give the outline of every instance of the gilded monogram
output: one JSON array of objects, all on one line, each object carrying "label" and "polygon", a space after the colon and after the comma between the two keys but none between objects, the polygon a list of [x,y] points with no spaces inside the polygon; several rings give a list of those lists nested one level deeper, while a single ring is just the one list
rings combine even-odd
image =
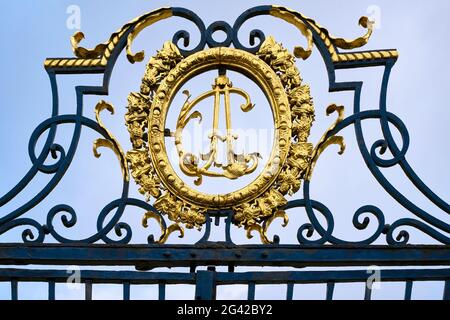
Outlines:
[{"label": "gilded monogram", "polygon": [[[216,79],[214,84],[211,90],[201,95],[191,102],[189,102],[190,95],[188,91],[183,92],[187,95],[186,101],[181,110],[177,123],[177,128],[174,136],[179,158],[179,165],[182,171],[188,176],[197,177],[194,183],[197,185],[201,185],[203,176],[216,177],[225,177],[229,179],[236,179],[242,176],[254,172],[258,164],[259,153],[254,153],[246,155],[242,154],[236,154],[233,149],[233,141],[239,138],[233,133],[231,122],[231,117],[230,94],[237,94],[244,98],[246,102],[240,106],[243,112],[248,112],[255,106],[251,103],[250,96],[243,90],[238,88],[234,88],[229,78],[225,75],[219,75]],[[191,153],[184,151],[182,143],[182,131],[190,120],[197,118],[202,119],[202,115],[198,110],[190,113],[195,106],[202,101],[210,96],[214,97],[214,108],[212,132],[209,136],[210,142],[210,149],[208,153],[202,154],[198,157]],[[222,95],[224,98],[225,110],[226,132],[226,136],[221,136],[218,129],[220,109],[220,99]],[[217,146],[219,142],[224,142],[227,146],[227,164],[222,164],[217,161]],[[220,172],[209,170],[212,166],[217,168],[221,168],[224,172]],[[205,162],[202,166],[199,166],[199,158]]]}]

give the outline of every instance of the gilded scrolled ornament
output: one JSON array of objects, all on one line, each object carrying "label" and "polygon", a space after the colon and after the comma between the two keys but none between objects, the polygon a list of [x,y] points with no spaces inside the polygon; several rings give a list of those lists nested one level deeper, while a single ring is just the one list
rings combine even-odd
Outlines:
[{"label": "gilded scrolled ornament", "polygon": [[[140,92],[130,94],[128,100],[128,111],[125,117],[133,148],[126,155],[134,179],[140,186],[139,191],[148,198],[155,198],[154,207],[176,224],[183,224],[188,228],[201,228],[206,221],[207,210],[221,210],[230,209],[234,211],[234,223],[245,228],[249,237],[254,229],[259,232],[264,243],[270,243],[266,233],[271,222],[278,217],[283,217],[286,225],[288,220],[282,208],[287,204],[286,195],[291,195],[298,191],[310,163],[313,147],[307,140],[314,118],[314,109],[309,86],[303,83],[293,55],[269,36],[255,55],[240,50],[228,48],[214,48],[183,58],[174,44],[168,42],[148,61]],[[179,87],[189,79],[202,71],[221,67],[253,75],[254,79],[266,93],[275,118],[275,149],[259,176],[250,184],[239,190],[228,194],[210,195],[199,192],[191,188],[174,172],[165,149],[165,138],[172,139],[177,149],[180,169],[188,176],[196,177],[195,184],[201,184],[203,176],[226,179],[238,179],[242,176],[253,172],[259,164],[259,156],[257,152],[245,155],[234,154],[233,141],[239,137],[231,134],[230,108],[230,94],[240,95],[246,102],[240,106],[242,111],[249,112],[254,106],[248,93],[234,86],[225,74],[219,74],[210,90],[191,101],[189,91],[184,91],[187,100],[180,109],[175,132],[166,129],[165,119],[173,96]],[[202,120],[202,114],[195,109],[197,103],[211,96],[215,98],[213,132],[210,136],[210,151],[198,156],[184,150],[182,142],[182,132],[191,119]],[[224,136],[214,132],[219,116],[220,96],[224,99],[228,135]],[[218,143],[225,143],[227,147],[227,164],[217,163],[216,148]],[[211,169],[221,169],[222,173]]]},{"label": "gilded scrolled ornament", "polygon": [[[271,243],[266,231],[276,218],[283,218],[283,226],[289,222],[283,208],[287,203],[286,197],[291,196],[300,190],[302,180],[310,181],[315,166],[322,152],[331,144],[340,145],[340,154],[345,151],[344,137],[334,135],[334,130],[344,117],[344,107],[332,103],[327,109],[327,114],[337,113],[338,117],[314,147],[308,140],[315,116],[315,110],[310,87],[304,83],[294,58],[306,59],[311,55],[314,41],[322,41],[331,61],[336,66],[345,67],[349,62],[376,61],[399,57],[396,50],[349,52],[340,52],[339,49],[350,50],[364,46],[372,36],[374,22],[363,16],[358,24],[367,30],[365,34],[352,40],[335,37],[313,20],[295,11],[282,7],[272,6],[268,14],[287,21],[297,28],[306,39],[307,47],[296,46],[292,53],[271,36],[267,37],[256,52],[212,45],[208,40],[191,51],[180,51],[175,43],[168,41],[148,61],[139,90],[129,94],[125,123],[129,133],[132,149],[125,153],[116,139],[101,121],[100,114],[103,110],[115,111],[112,105],[101,100],[95,109],[96,119],[104,137],[94,141],[93,150],[95,157],[101,157],[98,148],[107,147],[114,151],[120,163],[124,180],[129,181],[129,173],[139,186],[139,192],[149,201],[154,200],[153,206],[161,213],[147,212],[144,216],[142,225],[147,226],[148,219],[157,219],[161,227],[161,236],[157,242],[164,243],[172,232],[179,230],[181,237],[184,233],[182,226],[199,229],[206,223],[207,211],[230,210],[234,212],[233,221],[237,226],[244,227],[250,239],[254,230],[260,234],[262,242]],[[267,98],[274,117],[275,140],[272,152],[268,159],[262,159],[257,151],[245,154],[235,154],[233,144],[239,137],[232,132],[230,95],[239,95],[245,102],[240,106],[241,112],[248,112],[255,108],[249,93],[233,85],[226,73],[227,69],[245,74],[262,89]],[[45,67],[53,72],[71,72],[79,69],[100,72],[106,70],[115,57],[114,53],[123,48],[125,36],[127,57],[131,63],[142,61],[145,56],[143,50],[134,54],[131,49],[132,42],[140,32],[152,24],[176,14],[171,8],[161,8],[134,19],[113,34],[107,41],[87,50],[79,45],[85,34],[76,32],[71,39],[72,48],[76,58],[58,58],[45,60]],[[210,136],[209,151],[197,154],[185,150],[183,144],[183,131],[191,120],[202,121],[204,111],[196,110],[197,104],[208,97],[214,97],[213,132]],[[205,194],[193,188],[178,176],[168,158],[166,145],[173,142],[179,157],[178,165],[188,179],[192,177],[195,185],[201,185],[203,177],[235,180],[261,169],[254,181],[236,191],[224,194]],[[175,94],[191,78],[210,70],[219,70],[211,90],[192,100],[189,91],[184,92],[187,98],[179,114],[175,132],[166,127],[166,119]],[[227,133],[223,134],[217,131],[222,102],[224,102]],[[226,145],[226,162],[218,158],[218,144]],[[166,214],[173,223],[166,228],[160,213]],[[211,49],[204,49],[206,44]]]}]

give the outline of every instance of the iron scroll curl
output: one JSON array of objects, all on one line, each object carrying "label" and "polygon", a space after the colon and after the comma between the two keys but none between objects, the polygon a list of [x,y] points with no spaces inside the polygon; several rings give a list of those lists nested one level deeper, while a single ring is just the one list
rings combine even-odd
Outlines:
[{"label": "iron scroll curl", "polygon": [[[48,59],[45,64],[52,88],[53,102],[51,117],[40,124],[33,133],[28,144],[28,151],[32,166],[16,186],[0,198],[0,207],[10,202],[40,173],[52,175],[49,183],[26,203],[14,210],[0,216],[0,235],[13,229],[26,226],[22,234],[22,241],[43,243],[50,234],[58,243],[94,243],[100,241],[107,243],[129,243],[133,237],[131,227],[121,220],[127,206],[136,206],[157,216],[163,233],[159,240],[168,240],[164,231],[170,228],[157,210],[146,202],[128,197],[129,182],[124,179],[121,196],[105,206],[97,216],[97,232],[92,236],[82,239],[69,239],[59,234],[55,228],[55,220],[59,215],[64,228],[70,228],[76,225],[78,217],[74,209],[67,205],[54,206],[48,213],[45,224],[23,216],[46,198],[61,180],[70,166],[77,148],[82,128],[87,127],[108,138],[108,132],[92,119],[83,116],[83,95],[104,95],[108,93],[109,80],[118,56],[126,48],[128,59],[132,62],[143,61],[144,52],[134,54],[131,50],[131,43],[140,31],[158,21],[173,16],[182,17],[194,23],[200,34],[200,40],[194,48],[189,50],[190,34],[184,30],[176,31],[171,40],[185,57],[209,47],[232,46],[238,49],[253,53],[257,52],[266,38],[263,31],[256,29],[249,32],[249,48],[242,44],[238,37],[239,30],[246,21],[256,16],[268,15],[276,17],[294,25],[300,30],[308,44],[306,48],[295,47],[296,57],[307,59],[311,53],[313,43],[322,56],[328,72],[330,92],[353,91],[355,96],[352,114],[341,120],[328,134],[326,139],[333,137],[346,127],[353,126],[360,152],[367,166],[380,185],[399,203],[417,218],[403,218],[389,224],[382,210],[369,204],[360,208],[353,214],[352,225],[359,230],[364,230],[376,219],[376,229],[370,236],[355,244],[372,244],[384,236],[388,245],[404,245],[409,243],[411,237],[405,228],[414,228],[443,244],[450,244],[450,225],[420,208],[393,186],[383,174],[381,169],[399,166],[414,186],[444,213],[450,214],[450,205],[432,191],[416,174],[406,159],[410,138],[405,125],[397,116],[387,111],[387,93],[390,74],[399,54],[394,50],[350,52],[341,53],[339,49],[355,49],[367,43],[372,32],[372,26],[368,19],[360,19],[359,24],[368,30],[366,34],[352,41],[332,37],[329,32],[314,21],[293,10],[274,6],[257,6],[246,11],[231,25],[223,21],[217,21],[206,27],[203,21],[192,11],[182,8],[162,8],[151,12],[128,23],[117,32],[104,44],[88,50],[78,45],[85,35],[77,34],[72,39],[76,58],[58,59]],[[298,240],[301,245],[314,244],[352,244],[356,243],[334,236],[334,215],[326,206],[310,197],[311,181],[305,180],[303,187],[303,199],[291,201],[284,207],[287,211],[304,206],[309,222],[298,229]],[[336,70],[347,68],[362,68],[371,66],[384,66],[379,109],[361,112],[360,99],[363,82],[336,82]],[[76,86],[77,105],[75,114],[60,115],[56,74],[103,73],[103,83],[99,86]],[[370,147],[366,146],[361,121],[378,118],[383,136]],[[55,141],[58,124],[73,123],[75,127],[68,151]],[[391,124],[397,129],[402,139],[402,146],[397,144],[391,131]],[[49,132],[40,152],[36,152],[36,145],[44,132]],[[213,40],[216,31],[226,32],[225,40],[220,42]],[[322,226],[316,216],[317,210],[325,219],[327,226]],[[392,155],[388,160],[380,156],[388,149]],[[113,240],[107,235],[113,230],[120,240]],[[319,239],[311,240],[314,231],[319,234]],[[154,242],[154,237],[149,235],[149,243]],[[224,213],[210,213],[213,217]],[[105,225],[106,218],[114,211],[111,216]],[[50,156],[54,162],[48,164]]]}]

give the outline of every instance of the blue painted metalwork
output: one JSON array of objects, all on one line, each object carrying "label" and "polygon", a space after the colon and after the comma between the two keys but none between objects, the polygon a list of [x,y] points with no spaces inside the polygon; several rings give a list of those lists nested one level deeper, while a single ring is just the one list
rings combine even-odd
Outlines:
[{"label": "blue painted metalwork", "polygon": [[[368,168],[378,182],[395,200],[416,217],[401,219],[388,223],[382,210],[372,205],[363,206],[354,213],[352,223],[357,230],[366,230],[370,224],[376,223],[376,230],[363,241],[354,242],[334,236],[334,215],[328,207],[310,196],[311,182],[305,181],[303,185],[303,198],[289,202],[285,209],[305,208],[309,222],[298,228],[298,245],[281,245],[276,235],[272,246],[235,246],[231,239],[232,212],[209,212],[204,234],[197,244],[191,246],[154,244],[154,236],[150,234],[144,247],[128,245],[132,237],[132,228],[121,220],[126,206],[134,206],[161,216],[162,224],[166,226],[162,215],[147,202],[129,197],[129,182],[123,181],[121,196],[107,204],[98,214],[95,234],[83,239],[63,237],[55,228],[55,219],[59,218],[64,228],[71,228],[77,224],[77,214],[71,206],[64,204],[56,205],[47,213],[45,224],[24,215],[49,195],[67,171],[75,154],[83,126],[107,138],[107,133],[93,120],[84,116],[83,96],[92,95],[107,95],[115,62],[125,47],[128,36],[137,25],[133,22],[120,38],[106,66],[93,68],[80,67],[68,68],[57,66],[47,68],[53,96],[52,115],[33,131],[28,146],[28,152],[32,165],[27,174],[8,192],[0,198],[0,207],[10,202],[41,172],[52,176],[45,187],[19,208],[0,216],[0,235],[18,227],[27,226],[22,235],[24,244],[0,245],[0,264],[66,264],[70,263],[108,265],[116,264],[133,265],[142,270],[158,266],[188,266],[192,268],[201,265],[226,265],[232,270],[239,265],[305,266],[392,265],[450,265],[450,225],[422,209],[395,188],[383,174],[381,169],[399,166],[414,186],[438,208],[449,215],[450,205],[432,191],[416,174],[406,159],[410,139],[406,126],[397,116],[387,110],[387,94],[389,78],[397,58],[381,58],[367,61],[349,62],[333,62],[325,43],[309,21],[298,14],[299,19],[311,30],[314,43],[321,54],[327,69],[330,92],[349,91],[354,93],[353,113],[337,125],[328,135],[331,136],[350,126],[354,127],[358,148]],[[359,271],[333,271],[329,273],[240,273],[220,273],[210,270],[186,274],[138,273],[86,272],[86,299],[92,298],[92,283],[98,281],[116,281],[123,284],[124,299],[130,298],[130,285],[138,282],[159,284],[159,299],[165,299],[165,283],[196,283],[198,298],[214,298],[215,284],[244,283],[249,285],[248,299],[254,298],[255,284],[268,282],[287,283],[286,299],[292,299],[294,283],[319,281],[327,284],[326,299],[332,299],[335,282],[361,280],[368,278]],[[224,21],[216,21],[208,26],[192,11],[182,8],[172,8],[172,14],[195,23],[200,35],[199,43],[192,49],[187,49],[190,44],[190,34],[184,29],[173,34],[173,41],[185,57],[208,47],[230,46],[255,53],[265,39],[264,31],[256,29],[249,33],[249,47],[241,43],[238,36],[241,26],[255,16],[270,15],[271,6],[258,6],[241,13],[232,26]],[[361,111],[361,94],[364,82],[336,82],[336,70],[379,66],[384,68],[378,109]],[[104,77],[101,86],[79,86],[75,88],[77,105],[75,114],[59,114],[57,74],[69,74],[101,73]],[[0,270],[0,279],[11,281],[12,299],[17,298],[17,281],[35,281],[39,279],[49,282],[49,299],[55,299],[55,282],[61,282],[58,271],[16,270]],[[449,298],[449,270],[385,270],[384,275],[394,281],[406,280],[405,299],[410,299],[413,282],[435,277],[446,281],[444,297]],[[361,123],[368,119],[378,119],[384,135],[369,147],[366,143]],[[409,234],[404,227],[417,229],[443,245],[435,247],[406,246],[409,242]],[[58,124],[75,124],[72,139],[67,150],[55,141]],[[216,224],[225,219],[225,243],[213,243],[209,240],[213,218]],[[400,145],[395,141],[391,129],[393,125],[403,138]],[[226,32],[225,40],[218,42],[212,37],[216,31]],[[44,133],[47,137],[41,151],[36,150],[37,142]],[[382,247],[370,245],[384,236],[387,245]],[[388,150],[393,155],[389,160],[380,157]],[[57,241],[58,245],[44,244],[49,237]],[[109,236],[112,231],[120,239],[114,240]],[[318,217],[318,213],[326,220],[325,226]],[[45,164],[50,157],[55,161],[51,164]],[[371,298],[368,290],[365,298]],[[106,245],[97,245],[101,241]]]},{"label": "blue painted metalwork", "polygon": [[228,266],[287,266],[291,267],[356,265],[365,266],[375,265],[382,266],[397,266],[408,265],[412,266],[429,265],[439,266],[450,265],[450,250],[442,245],[432,246],[424,246],[416,245],[412,246],[342,245],[309,245],[305,246],[293,245],[237,245],[221,242],[210,242],[193,245],[170,245],[150,244],[146,245],[88,244],[27,244],[23,245],[13,244],[0,245],[0,264],[9,264],[20,265],[24,264],[79,265],[96,265],[103,266],[126,265],[135,266],[140,269],[149,269],[159,267],[187,267],[207,265]]},{"label": "blue painted metalwork", "polygon": [[[286,284],[286,296],[291,299],[295,292],[294,284],[313,284],[326,283],[328,288],[324,292],[324,298],[331,300],[333,297],[335,285],[345,283],[363,283],[367,281],[367,270],[304,271],[278,272],[243,272],[239,273],[217,272],[210,269],[206,271],[200,271],[196,273],[164,272],[109,271],[87,270],[81,270],[80,281],[85,284],[86,300],[90,300],[97,284],[118,284],[123,286],[124,300],[130,295],[130,290],[133,286],[145,284],[158,284],[160,288],[160,299],[165,300],[165,285],[178,284],[196,285],[196,294],[197,298],[210,300],[214,298],[217,287],[224,285],[243,284],[248,286],[247,299],[255,300],[255,289],[257,285],[272,284]],[[49,296],[54,296],[50,283],[63,283],[67,281],[67,270],[37,270],[15,269],[0,269],[0,281],[11,281],[11,297],[19,297],[19,293],[17,286],[17,282],[49,282]],[[439,281],[444,281],[450,277],[450,269],[390,269],[381,273],[380,281],[406,283],[405,290],[405,297],[411,297],[412,286],[414,282]],[[449,299],[448,280],[443,291],[443,299]],[[370,289],[361,291],[361,295],[370,300]]]}]

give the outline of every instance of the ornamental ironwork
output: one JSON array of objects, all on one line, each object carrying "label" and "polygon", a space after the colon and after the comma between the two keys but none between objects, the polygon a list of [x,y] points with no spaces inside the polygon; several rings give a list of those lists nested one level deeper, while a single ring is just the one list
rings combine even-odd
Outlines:
[{"label": "ornamental ironwork", "polygon": [[[115,242],[106,235],[113,229],[121,236],[120,243],[129,243],[132,232],[127,223],[119,221],[127,206],[138,206],[144,210],[143,226],[152,217],[161,225],[162,234],[158,241],[163,243],[174,230],[184,235],[184,228],[201,228],[213,212],[232,213],[228,222],[244,227],[250,238],[253,231],[259,232],[263,243],[272,243],[265,232],[274,219],[281,218],[288,224],[287,211],[294,207],[304,207],[310,222],[299,228],[298,239],[301,244],[354,243],[333,235],[334,215],[324,204],[310,198],[310,188],[314,166],[322,152],[331,144],[339,144],[341,154],[345,149],[344,139],[338,132],[349,126],[354,125],[359,148],[366,164],[376,179],[390,195],[420,219],[401,219],[388,224],[382,211],[373,205],[362,206],[354,213],[353,224],[359,230],[365,230],[374,219],[378,227],[369,238],[355,243],[369,244],[385,234],[388,244],[407,244],[409,236],[404,226],[418,229],[440,242],[448,244],[449,225],[421,209],[394,188],[379,169],[399,165],[414,185],[438,207],[448,213],[450,206],[429,189],[412,170],[405,156],[409,146],[409,134],[401,120],[386,109],[386,91],[390,73],[398,57],[397,50],[349,51],[366,45],[373,31],[373,23],[365,16],[358,23],[368,31],[354,41],[333,37],[329,31],[301,13],[280,6],[259,6],[244,12],[232,26],[223,21],[216,21],[207,28],[196,14],[184,8],[161,8],[133,20],[111,35],[109,40],[88,50],[79,45],[85,35],[78,31],[71,39],[75,58],[46,59],[45,64],[55,96],[52,117],[40,124],[32,134],[29,151],[33,166],[19,184],[1,198],[1,204],[6,204],[27,185],[38,172],[54,175],[49,184],[25,205],[2,217],[0,227],[2,233],[21,225],[35,227],[37,234],[28,229],[22,234],[25,242],[43,242],[47,234],[61,242]],[[66,239],[54,229],[54,220],[59,215],[64,226],[70,228],[76,224],[77,216],[73,208],[67,205],[59,205],[50,210],[45,224],[21,216],[47,196],[68,169],[76,149],[80,131],[84,125],[104,136],[94,141],[94,155],[100,158],[99,147],[111,148],[118,157],[123,175],[123,192],[121,197],[108,204],[98,215],[97,233],[85,239]],[[145,61],[144,51],[133,53],[132,44],[140,32],[155,23],[174,15],[194,22],[200,32],[200,40],[196,47],[188,51],[190,36],[187,31],[180,30],[153,56],[149,58],[139,91],[129,93],[125,122],[132,144],[132,150],[123,150],[113,133],[102,123],[101,114],[104,109],[114,113],[114,107],[106,101],[99,101],[95,108],[96,122],[83,115],[82,95],[107,93],[109,81],[115,61],[124,48],[130,63]],[[208,194],[197,191],[177,175],[167,156],[166,143],[172,143],[176,146],[181,171],[199,186],[204,176],[235,180],[251,173],[262,164],[260,153],[236,154],[232,145],[238,137],[232,132],[230,95],[239,95],[243,101],[239,112],[247,112],[254,107],[250,95],[242,88],[234,87],[226,70],[237,71],[252,79],[263,91],[270,103],[275,129],[275,140],[270,157],[255,180],[235,192],[220,194]],[[303,80],[294,59],[308,59],[315,45],[319,50],[327,67],[331,91],[354,91],[355,99],[352,114],[346,117],[343,106],[332,104],[326,108],[326,115],[335,113],[338,117],[315,145],[308,138],[316,113],[308,83]],[[238,38],[239,29],[246,20],[259,15],[269,15],[283,20],[295,26],[307,42],[307,48],[297,46],[291,51],[259,29],[250,32],[250,47],[243,45]],[[368,66],[385,66],[379,109],[360,111],[361,82],[336,82],[335,69],[356,68]],[[76,114],[58,115],[56,75],[70,73],[104,73],[103,87],[77,87],[78,107]],[[201,121],[202,113],[195,107],[206,97],[214,97],[214,116],[209,151],[196,155],[183,147],[182,131],[190,121]],[[217,70],[218,74],[210,90],[193,99],[186,89],[186,102],[181,106],[175,130],[165,127],[166,118],[174,96],[183,84],[207,70]],[[384,137],[368,147],[364,140],[361,122],[370,118],[379,119]],[[67,151],[54,141],[57,125],[63,123],[75,123],[74,141]],[[222,99],[224,101],[227,132],[222,136],[217,129]],[[130,176],[137,183],[144,200],[128,198]],[[218,143],[225,143],[227,151],[226,163],[219,162],[216,156]],[[37,155],[34,150],[38,139],[47,130],[49,134],[42,151]],[[394,140],[390,125],[395,126],[402,136],[403,143],[400,147]],[[303,180],[303,200],[286,201],[286,195],[295,195],[300,189]],[[226,39],[218,42],[212,36],[217,31],[225,31]],[[44,162],[50,154],[58,160],[49,166]],[[388,148],[393,156],[390,160],[380,157]],[[317,218],[317,211],[326,219],[326,226]],[[316,232],[320,239],[310,240]],[[172,223],[167,227],[164,215]]]},{"label": "ornamental ironwork", "polygon": [[[0,264],[29,264],[128,265],[144,272],[156,267],[191,267],[190,273],[83,271],[87,299],[92,298],[92,281],[124,284],[124,298],[130,298],[130,284],[159,284],[160,298],[164,298],[166,283],[196,284],[196,299],[214,299],[217,284],[248,283],[248,299],[255,298],[255,284],[287,283],[287,298],[292,300],[294,283],[327,283],[326,297],[332,299],[335,283],[367,280],[364,270],[340,270],[310,272],[234,273],[235,266],[319,266],[323,267],[424,265],[445,266],[450,264],[450,226],[446,221],[427,212],[394,187],[382,172],[384,168],[399,167],[417,190],[446,214],[450,214],[450,206],[420,179],[405,157],[410,144],[409,132],[399,117],[387,110],[387,89],[391,72],[399,56],[397,50],[354,50],[367,44],[373,32],[374,23],[364,16],[358,22],[366,33],[352,41],[338,38],[315,21],[296,11],[279,6],[263,5],[244,11],[232,25],[224,21],[216,21],[208,26],[191,10],[174,7],[157,9],[134,19],[112,34],[109,40],[90,49],[80,46],[85,34],[78,32],[70,39],[75,57],[46,59],[44,66],[49,76],[53,97],[52,115],[33,130],[28,147],[32,166],[15,187],[0,198],[0,207],[8,204],[27,187],[40,172],[49,175],[50,181],[23,205],[0,216],[0,235],[22,229],[22,244],[0,244]],[[364,205],[354,212],[351,222],[356,231],[372,232],[363,239],[356,241],[335,234],[335,214],[323,203],[311,197],[314,167],[327,146],[338,145],[340,155],[346,150],[342,130],[353,126],[358,148],[369,171],[389,195],[415,217],[389,221],[381,209],[373,205]],[[70,229],[77,225],[79,216],[73,207],[63,203],[53,206],[42,221],[27,216],[28,212],[46,198],[62,179],[71,165],[84,127],[99,134],[93,143],[93,155],[99,159],[101,148],[109,148],[116,154],[122,173],[122,196],[109,201],[96,216],[96,231],[85,239],[74,233],[72,239],[62,235],[56,226]],[[146,63],[142,80],[128,96],[123,129],[129,133],[132,148],[127,151],[103,121],[104,111],[116,112],[111,102],[98,99],[94,108],[82,104],[86,95],[107,96],[115,63],[124,50],[129,63]],[[262,156],[258,150],[239,153],[235,144],[242,138],[233,131],[232,118],[259,109],[247,88],[239,87],[233,79],[238,72],[257,84],[268,100],[274,128],[274,141],[268,157]],[[297,59],[307,60],[317,47],[326,67],[330,92],[347,91],[354,95],[352,107],[331,104],[327,107],[315,105],[307,79],[303,79]],[[197,44],[190,50],[190,33],[184,30],[177,31],[171,40],[158,45],[159,51],[146,58],[144,51],[134,52],[132,45],[139,33],[157,22],[175,16],[194,22],[200,36]],[[296,27],[306,46],[284,47],[276,38],[256,29],[249,31],[249,45],[242,44],[237,34],[244,23],[255,16],[273,16]],[[383,67],[379,107],[362,111],[361,104],[362,81],[336,81],[336,70],[372,67]],[[57,74],[102,74],[101,86],[76,86],[76,113],[60,114]],[[383,279],[390,281],[406,281],[405,299],[411,299],[413,281],[445,281],[444,298],[450,299],[450,269],[384,270]],[[61,282],[63,271],[0,269],[0,281],[6,279],[11,282],[11,297],[17,299],[18,281],[49,281],[49,298],[55,298],[55,282]],[[297,244],[281,244],[278,236],[268,237],[268,228],[276,218],[286,226],[293,208],[303,208],[308,221],[297,228]],[[190,123],[204,121],[204,113],[213,111],[207,150],[197,153],[187,148],[183,133]],[[151,234],[144,245],[131,245],[133,230],[123,216],[128,207],[140,208],[143,228],[154,222],[162,232],[157,236]],[[228,183],[253,176],[257,178],[237,190],[215,194],[204,193],[193,187],[202,185],[204,179],[219,179]],[[184,89],[185,100],[181,105],[174,103],[174,97],[189,80],[209,71],[217,72],[200,95],[194,96]],[[172,233],[183,237],[186,229],[202,229],[202,237],[196,244],[165,245]],[[232,225],[240,226],[249,238],[258,233],[263,244],[251,246],[234,244],[231,238]],[[371,145],[367,144],[362,125],[368,119],[378,119],[383,135]],[[310,134],[315,119],[326,114],[335,116],[319,141],[311,141]],[[69,148],[64,148],[55,138],[60,124],[74,124],[74,131]],[[430,246],[410,245],[410,229],[426,234],[439,245]],[[225,241],[213,242],[210,238],[213,220],[218,224],[225,219]],[[167,125],[168,110],[177,110],[175,126]],[[135,181],[141,197],[129,197],[130,184]],[[170,146],[176,150],[177,161],[172,164],[167,151]],[[219,31],[225,32],[225,39],[217,42],[212,35]],[[228,266],[229,272],[214,272],[215,265]],[[41,150],[36,150],[40,136],[47,136]],[[225,160],[218,157],[219,146],[226,150]],[[226,123],[226,133],[218,129],[219,120]],[[394,138],[394,127],[401,138],[401,145]],[[206,266],[210,269],[195,272],[196,266]],[[95,113],[95,119],[88,118],[85,111]],[[365,297],[370,299],[371,289],[366,289]]]}]

